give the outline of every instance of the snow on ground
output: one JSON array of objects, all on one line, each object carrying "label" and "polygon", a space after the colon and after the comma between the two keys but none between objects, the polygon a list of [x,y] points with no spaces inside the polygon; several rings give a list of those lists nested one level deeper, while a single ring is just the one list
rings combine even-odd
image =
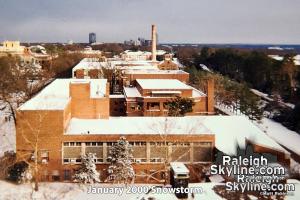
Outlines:
[{"label": "snow on ground", "polygon": [[[144,193],[127,193],[128,189],[124,188],[122,195],[115,193],[97,193],[99,194],[88,193],[90,186],[88,185],[80,185],[73,183],[63,183],[59,182],[47,183],[39,183],[39,192],[32,192],[33,185],[29,184],[18,185],[14,184],[4,181],[0,181],[0,199],[6,200],[19,200],[36,199],[40,200],[47,199],[53,199],[72,200],[76,199],[93,200],[103,199],[128,200],[140,200],[144,199],[153,198],[157,200],[177,200],[176,196],[172,193],[159,193],[149,192],[148,194]],[[194,198],[190,194],[188,199],[206,199],[221,200],[222,198],[215,193],[212,189],[214,186],[219,184],[213,183],[190,183],[189,187],[197,188],[201,189],[202,192],[194,194]],[[102,183],[93,185],[94,188],[109,188],[124,187],[123,185],[119,185],[105,184]],[[142,184],[129,185],[132,187],[145,187],[149,188],[154,185]]]},{"label": "snow on ground", "polygon": [[[259,122],[254,122],[254,124],[260,128],[264,133],[278,143],[293,151],[299,155],[300,155],[300,150],[299,146],[300,142],[300,135],[294,131],[292,131],[285,127],[281,124],[265,117],[263,117],[261,121],[258,123]],[[237,114],[232,112],[232,109],[222,106],[219,105],[215,108],[219,109],[228,115],[242,115],[238,110]]]},{"label": "snow on ground", "polygon": [[269,101],[273,101],[273,99],[269,97],[269,95],[258,90],[254,89],[250,89],[250,91],[254,93],[256,95],[265,99]]},{"label": "snow on ground", "polygon": [[293,179],[289,179],[288,178],[287,183],[291,183],[295,185],[295,191],[291,192],[287,195],[285,199],[288,200],[299,200],[300,196],[300,181],[298,180]]},{"label": "snow on ground", "polygon": [[[11,117],[9,121],[8,114],[8,107],[4,110],[0,110],[0,157],[3,156],[4,152],[7,151],[15,151],[15,127],[14,122],[12,118]],[[4,107],[4,103],[0,103],[0,108]]]},{"label": "snow on ground", "polygon": [[300,135],[297,133],[288,129],[279,123],[267,118],[263,118],[261,121],[262,123],[257,125],[267,134],[265,135],[267,135],[273,139],[278,143],[282,145],[291,150],[299,155],[300,155]]},{"label": "snow on ground", "polygon": [[206,65],[202,64],[200,64],[200,67],[204,70],[212,73],[212,72]]}]

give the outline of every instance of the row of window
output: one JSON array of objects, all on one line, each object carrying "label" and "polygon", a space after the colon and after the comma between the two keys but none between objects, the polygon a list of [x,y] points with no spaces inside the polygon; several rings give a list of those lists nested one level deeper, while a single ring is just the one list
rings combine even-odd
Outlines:
[{"label": "row of window", "polygon": [[[191,143],[187,142],[150,142],[150,145],[153,146],[171,146],[169,145],[176,146],[190,146]],[[66,147],[78,147],[82,146],[82,142],[64,142],[63,146]],[[85,146],[103,146],[103,142],[85,142]],[[194,142],[193,145],[196,146],[211,146],[212,143],[210,142]],[[146,146],[146,142],[128,142],[133,146]],[[112,145],[116,143],[114,142],[107,142],[107,146],[114,146]]]},{"label": "row of window", "polygon": [[[82,161],[82,159],[78,158],[64,158],[63,161],[64,164],[80,164]],[[145,158],[134,158],[133,157],[132,162],[137,163],[147,163],[147,159]],[[150,161],[152,163],[161,163],[165,160],[162,158],[151,158]],[[104,159],[100,159],[102,158],[98,159],[95,159],[95,163],[104,163]],[[107,160],[106,158],[106,162],[110,162]]]},{"label": "row of window", "polygon": [[[64,164],[70,164],[68,163],[73,164],[80,164],[82,160],[83,159],[77,158],[64,158],[63,160]],[[95,163],[102,163],[105,161],[102,159],[95,159]]]},{"label": "row of window", "polygon": [[146,142],[129,142],[130,145],[135,146],[146,146]]},{"label": "row of window", "polygon": [[[79,147],[82,146],[82,142],[64,142],[63,146],[66,147],[70,147],[68,146],[73,147],[77,147],[75,146]],[[85,142],[85,146],[103,146],[103,142]]]}]

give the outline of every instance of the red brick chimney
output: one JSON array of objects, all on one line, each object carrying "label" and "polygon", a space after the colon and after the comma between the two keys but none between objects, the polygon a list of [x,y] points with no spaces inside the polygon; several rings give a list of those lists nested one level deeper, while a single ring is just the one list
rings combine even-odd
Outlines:
[{"label": "red brick chimney", "polygon": [[208,114],[214,114],[214,81],[213,79],[209,79],[208,81],[207,79],[207,110]]},{"label": "red brick chimney", "polygon": [[156,32],[156,25],[152,25],[152,61],[156,61],[156,47],[157,43]]}]

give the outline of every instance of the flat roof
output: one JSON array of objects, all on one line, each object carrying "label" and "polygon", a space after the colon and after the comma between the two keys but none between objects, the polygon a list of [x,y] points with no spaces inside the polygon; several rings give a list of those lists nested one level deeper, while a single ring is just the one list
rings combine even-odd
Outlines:
[{"label": "flat roof", "polygon": [[145,134],[149,135],[154,134],[182,134],[187,136],[191,134],[215,134],[215,144],[217,149],[229,155],[235,155],[237,150],[237,145],[241,148],[245,148],[246,143],[246,139],[258,145],[262,145],[262,146],[289,154],[289,153],[262,131],[247,118],[243,116],[196,116],[174,117],[111,117],[108,119],[84,119],[72,118],[64,135],[83,135],[86,137],[90,132],[90,135],[113,134],[130,135],[134,134],[141,135]]},{"label": "flat roof", "polygon": [[203,97],[208,96],[206,94],[199,90],[197,90],[197,89],[190,86],[192,89],[192,97],[195,98],[199,97]]},{"label": "flat roof", "polygon": [[150,93],[155,94],[180,94],[183,92],[179,91],[153,91]]},{"label": "flat roof", "polygon": [[124,87],[124,96],[127,98],[142,97],[140,93],[136,87]]},{"label": "flat roof", "polygon": [[126,97],[122,94],[113,94],[109,95],[109,98],[124,98]]},{"label": "flat roof", "polygon": [[76,84],[80,84],[89,83],[91,84],[90,89],[91,94],[91,98],[101,98],[105,96],[106,92],[106,87],[107,79],[56,79],[51,83],[43,89],[35,96],[26,102],[17,109],[22,110],[64,110],[70,99],[69,92],[69,83]]},{"label": "flat roof", "polygon": [[104,62],[97,61],[96,59],[91,59],[83,58],[72,70],[73,72],[79,69],[92,69],[111,68],[116,68],[122,70],[134,69],[135,70],[158,70],[157,63],[153,63],[152,61],[134,61],[136,60],[130,61],[125,61],[120,59],[118,60],[108,60]]},{"label": "flat roof", "polygon": [[179,174],[184,174],[188,175],[189,173],[189,171],[187,167],[181,162],[170,162],[171,170],[172,168],[176,175]]},{"label": "flat roof", "polygon": [[145,73],[150,74],[188,74],[188,73],[182,70],[168,70],[152,69],[128,69],[123,71],[125,72],[123,73],[128,74],[147,74]]},{"label": "flat roof", "polygon": [[89,61],[83,60],[79,62],[73,69],[73,71],[80,69],[100,69],[104,66],[103,65],[101,62],[95,61]]},{"label": "flat roof", "polygon": [[180,81],[176,79],[136,79],[137,83],[143,88],[141,89],[192,89],[191,87]]}]

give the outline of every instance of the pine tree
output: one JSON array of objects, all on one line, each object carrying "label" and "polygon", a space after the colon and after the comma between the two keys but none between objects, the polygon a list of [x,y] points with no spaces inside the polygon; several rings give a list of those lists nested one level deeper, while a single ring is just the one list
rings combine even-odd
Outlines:
[{"label": "pine tree", "polygon": [[95,161],[96,157],[95,154],[91,153],[89,153],[87,154],[82,156],[82,163],[80,168],[79,168],[74,176],[74,181],[86,184],[87,183],[91,183],[100,182],[99,176],[100,176],[99,172],[96,169]]},{"label": "pine tree", "polygon": [[170,100],[167,104],[168,110],[168,115],[171,116],[184,116],[186,113],[194,111],[193,110],[194,103],[192,99],[186,98],[176,97],[176,98],[171,101]]},{"label": "pine tree", "polygon": [[133,159],[132,152],[132,147],[126,139],[125,137],[120,137],[120,140],[119,140],[114,144],[110,150],[108,158],[110,165],[108,169],[109,176],[112,181],[113,179],[113,182],[122,183],[122,182],[126,184],[130,182],[129,181],[133,180],[135,173],[132,166],[132,157]]}]

